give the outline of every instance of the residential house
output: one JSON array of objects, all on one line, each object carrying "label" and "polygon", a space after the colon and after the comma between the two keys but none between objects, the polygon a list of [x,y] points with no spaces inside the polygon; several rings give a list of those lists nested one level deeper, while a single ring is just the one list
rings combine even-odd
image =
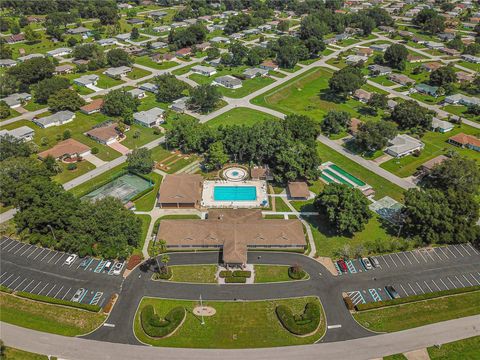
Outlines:
[{"label": "residential house", "polygon": [[137,88],[133,89],[126,92],[131,95],[134,99],[135,98],[141,99],[145,97],[145,91],[142,89]]},{"label": "residential house", "polygon": [[392,68],[385,66],[374,64],[370,65],[369,64],[368,68],[371,74],[376,76],[380,76],[387,75],[391,73],[392,73]]},{"label": "residential house", "polygon": [[168,44],[164,42],[160,41],[155,41],[157,42],[152,42],[150,45],[151,48],[155,50],[162,49],[168,47]]},{"label": "residential house", "polygon": [[164,11],[151,11],[153,12],[149,12],[148,15],[150,17],[157,20],[166,16],[168,13]]},{"label": "residential house", "polygon": [[127,19],[126,22],[132,25],[140,25],[144,23],[144,20],[136,18],[130,18],[132,19]]},{"label": "residential house", "polygon": [[73,73],[74,69],[74,67],[73,66],[69,64],[64,64],[66,65],[60,65],[55,67],[55,69],[54,74],[57,75],[69,74]]},{"label": "residential house", "polygon": [[115,122],[109,122],[101,124],[86,132],[85,135],[102,144],[108,145],[117,141],[121,135],[121,134],[117,127],[119,125]]},{"label": "residential house", "polygon": [[475,97],[472,97],[461,94],[455,94],[453,95],[449,95],[445,97],[445,103],[454,104],[458,104],[467,106],[474,105],[480,105],[480,99]]},{"label": "residential house", "polygon": [[12,44],[20,42],[25,41],[25,37],[24,34],[14,34],[9,36],[3,39],[5,39],[5,40],[8,44]]},{"label": "residential house", "polygon": [[362,125],[364,122],[356,118],[351,118],[349,129],[350,134],[354,137],[357,133],[359,129],[360,125]]},{"label": "residential house", "polygon": [[90,147],[72,138],[65,140],[58,143],[50,149],[49,149],[38,154],[38,157],[43,160],[49,156],[51,156],[57,160],[62,160],[68,158],[77,159],[85,156],[90,154]]},{"label": "residential house", "polygon": [[14,60],[10,59],[0,59],[0,68],[5,67],[12,67],[16,65],[18,63]]},{"label": "residential house", "polygon": [[19,107],[29,100],[31,100],[32,96],[28,93],[15,93],[0,99],[1,100],[5,102],[9,107],[13,109]]},{"label": "residential house", "polygon": [[169,32],[171,29],[171,27],[166,25],[162,26],[153,27],[153,29],[154,31],[160,33]]},{"label": "residential house", "polygon": [[183,97],[173,101],[171,105],[168,107],[172,110],[179,113],[184,113],[187,109],[187,104],[189,97]]},{"label": "residential house", "polygon": [[480,139],[472,135],[468,135],[463,133],[459,133],[459,134],[453,136],[448,139],[448,142],[453,145],[474,150],[480,152]]},{"label": "residential house", "polygon": [[358,56],[367,57],[371,56],[373,53],[373,49],[369,48],[361,47],[356,49],[356,53]]},{"label": "residential house", "polygon": [[99,112],[101,109],[104,103],[104,100],[101,98],[97,98],[99,99],[95,99],[85,105],[81,107],[80,106],[80,111],[83,113],[88,115]]},{"label": "residential house", "polygon": [[435,167],[439,165],[450,158],[444,155],[440,155],[438,156],[433,158],[427,161],[421,165],[420,169],[421,173],[422,174],[419,175],[424,176],[431,172]]},{"label": "residential house", "polygon": [[297,181],[295,182],[289,182],[287,188],[288,194],[290,199],[299,200],[307,200],[310,196],[310,192],[307,183],[302,181]]},{"label": "residential house", "polygon": [[155,106],[154,108],[144,111],[137,112],[133,114],[134,121],[143,126],[150,127],[157,126],[164,122],[164,116],[165,110],[161,109]]},{"label": "residential house", "polygon": [[420,66],[428,72],[431,72],[438,69],[443,66],[441,63],[435,62],[431,62],[429,63],[425,63]]},{"label": "residential house", "polygon": [[75,35],[80,35],[89,33],[90,31],[89,29],[82,26],[79,27],[71,29],[69,29],[65,32],[68,34]]},{"label": "residential house", "polygon": [[115,36],[115,38],[122,41],[126,41],[131,39],[131,33],[122,33],[124,34],[119,34]]},{"label": "residential house", "polygon": [[399,84],[406,86],[415,84],[415,80],[414,80],[403,74],[396,73],[392,73],[388,75],[388,79]]},{"label": "residential house", "polygon": [[473,63],[477,63],[476,64],[480,63],[480,57],[475,56],[466,54],[463,54],[461,57],[466,61]]},{"label": "residential house", "polygon": [[424,144],[420,141],[408,135],[404,134],[399,134],[393,139],[389,141],[389,146],[385,149],[386,153],[396,158],[398,158],[409,155],[415,152],[419,151],[424,148]]},{"label": "residential house", "polygon": [[73,64],[77,66],[83,66],[88,64],[90,60],[82,59],[76,59],[72,61]]},{"label": "residential house", "polygon": [[221,76],[216,78],[213,82],[214,85],[218,85],[231,89],[237,89],[242,87],[242,82],[241,80],[230,75],[224,75],[226,76]]},{"label": "residential house", "polygon": [[346,40],[350,38],[350,34],[346,33],[341,33],[343,34],[338,34],[334,37],[336,42],[338,42]]},{"label": "residential house", "polygon": [[438,50],[444,47],[444,44],[442,43],[430,41],[429,41],[425,44],[427,48],[434,50]]},{"label": "residential house", "polygon": [[473,74],[462,71],[458,71],[456,74],[458,83],[459,82],[470,82],[474,80],[474,76]]},{"label": "residential house", "polygon": [[424,58],[422,56],[418,55],[408,54],[407,57],[407,61],[411,63],[414,63],[423,61]]},{"label": "residential house", "polygon": [[176,56],[181,58],[189,56],[192,54],[192,51],[190,47],[185,47],[187,48],[183,48],[176,51],[175,54]]},{"label": "residential house", "polygon": [[101,39],[97,41],[97,45],[98,44],[101,46],[110,46],[115,45],[117,44],[117,40],[113,38],[104,38],[106,39]]},{"label": "residential house", "polygon": [[415,90],[421,93],[435,97],[438,97],[437,92],[439,88],[440,87],[434,86],[429,85],[427,84],[422,83],[415,85]]},{"label": "residential house", "polygon": [[190,25],[186,22],[182,21],[180,22],[175,22],[171,24],[171,28],[173,29],[185,27],[189,26]]},{"label": "residential house", "polygon": [[390,99],[388,100],[387,101],[387,106],[390,111],[393,111],[395,107],[396,107],[398,103],[395,101]]},{"label": "residential house", "polygon": [[46,57],[42,54],[34,53],[35,54],[31,54],[23,56],[18,57],[17,60],[18,62],[22,62],[35,58],[41,58]]},{"label": "residential house", "polygon": [[260,64],[259,67],[259,68],[264,69],[268,71],[277,71],[279,68],[277,63],[271,60],[266,60]]},{"label": "residential house", "polygon": [[443,47],[439,49],[439,51],[450,56],[456,56],[460,55],[460,52],[458,50],[444,47]]},{"label": "residential house", "polygon": [[268,70],[264,69],[256,68],[249,68],[244,70],[243,75],[248,79],[252,79],[258,76],[264,76],[268,75]]},{"label": "residential house", "polygon": [[158,91],[158,87],[154,84],[150,83],[144,83],[139,86],[139,87],[142,91],[143,90],[153,93],[156,93]]},{"label": "residential house", "polygon": [[21,127],[10,130],[0,130],[0,137],[8,135],[13,137],[19,140],[27,141],[31,141],[35,135],[35,131],[29,127],[27,126],[21,126]]},{"label": "residential house", "polygon": [[191,68],[191,71],[198,74],[205,76],[211,76],[217,73],[216,69],[213,67],[209,67],[200,65],[196,65]]},{"label": "residential house", "polygon": [[208,61],[209,64],[214,67],[218,67],[222,62],[221,63],[221,58],[216,58],[218,59],[215,59]]},{"label": "residential house", "polygon": [[71,54],[73,50],[71,48],[67,48],[65,47],[63,48],[58,48],[47,52],[47,55],[53,57],[60,57],[65,56]]},{"label": "residential house", "polygon": [[442,120],[435,117],[432,120],[432,131],[437,131],[441,133],[445,133],[450,131],[453,130],[454,126],[453,124],[447,121]]},{"label": "residential house", "polygon": [[372,49],[374,51],[384,52],[389,48],[391,44],[372,44],[374,45],[370,45],[370,49]]},{"label": "residential house", "polygon": [[354,92],[353,97],[356,99],[361,102],[366,103],[368,102],[372,95],[371,93],[365,90],[361,89],[358,89]]},{"label": "residential house", "polygon": [[211,48],[211,44],[208,42],[202,42],[204,43],[198,44],[196,46],[197,50],[200,51],[205,51],[210,48]]},{"label": "residential house", "polygon": [[210,40],[211,43],[215,43],[220,44],[220,43],[224,44],[228,44],[230,43],[230,39],[226,37],[225,37],[218,36],[211,39]]},{"label": "residential house", "polygon": [[109,68],[102,73],[114,79],[118,79],[124,76],[128,73],[132,71],[132,68],[127,66],[118,66],[120,67]]},{"label": "residential house", "polygon": [[99,80],[99,76],[95,74],[87,74],[89,75],[84,75],[78,78],[73,80],[74,84],[78,85],[79,86],[94,86],[96,85],[98,80]]},{"label": "residential house", "polygon": [[368,57],[356,55],[348,55],[345,60],[346,64],[350,65],[354,65],[359,63],[363,63],[367,61],[368,61]]},{"label": "residential house", "polygon": [[41,118],[34,118],[33,121],[34,123],[43,128],[46,128],[54,126],[59,126],[70,122],[74,119],[76,115],[72,112],[67,110],[68,111],[60,111],[49,116]]}]

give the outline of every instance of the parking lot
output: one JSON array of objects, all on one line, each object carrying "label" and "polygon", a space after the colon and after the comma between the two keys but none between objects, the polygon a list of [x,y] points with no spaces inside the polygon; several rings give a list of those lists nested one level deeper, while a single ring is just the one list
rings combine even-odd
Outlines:
[{"label": "parking lot", "polygon": [[8,238],[4,238],[0,241],[1,261],[0,284],[16,291],[23,291],[35,294],[47,296],[65,300],[72,300],[77,292],[74,300],[82,303],[102,306],[114,292],[118,292],[122,279],[121,274],[124,270],[124,264],[120,263],[121,269],[119,276],[113,273],[114,265],[107,272],[106,267],[107,261],[102,259],[76,257],[74,261],[66,262],[71,254],[47,249],[13,240]]},{"label": "parking lot", "polygon": [[345,260],[347,267],[347,273],[341,271],[337,263],[334,264],[337,269],[338,275],[345,276],[357,274],[367,271],[371,271],[388,270],[393,271],[400,270],[404,268],[415,267],[423,267],[423,265],[432,265],[436,263],[453,262],[457,262],[470,257],[479,257],[480,253],[470,243],[464,244],[451,245],[426,249],[394,253],[376,256],[371,257],[378,260],[380,266],[369,270],[366,269],[360,259]]}]

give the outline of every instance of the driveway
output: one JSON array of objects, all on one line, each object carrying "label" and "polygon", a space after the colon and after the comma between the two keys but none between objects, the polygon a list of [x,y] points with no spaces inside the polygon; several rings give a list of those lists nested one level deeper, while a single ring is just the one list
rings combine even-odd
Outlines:
[{"label": "driveway", "polygon": [[119,152],[123,155],[124,155],[128,154],[131,150],[117,141],[111,142],[113,143],[108,144],[109,147]]},{"label": "driveway", "polygon": [[84,159],[88,161],[94,165],[96,166],[94,167],[99,167],[107,163],[96,156],[92,154],[88,154],[88,155],[83,156]]}]

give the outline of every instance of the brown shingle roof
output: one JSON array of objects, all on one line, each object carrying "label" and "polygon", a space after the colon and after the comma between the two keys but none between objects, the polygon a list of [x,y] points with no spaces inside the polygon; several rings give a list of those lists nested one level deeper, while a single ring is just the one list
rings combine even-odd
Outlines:
[{"label": "brown shingle roof", "polygon": [[187,246],[194,247],[222,247],[224,263],[247,263],[247,250],[248,246],[265,247],[282,247],[286,246],[297,247],[304,247],[306,243],[301,222],[297,219],[284,220],[280,219],[263,219],[261,210],[241,209],[230,209],[226,210],[210,210],[206,220],[162,220],[157,235],[157,239],[164,239],[169,247]]},{"label": "brown shingle roof", "polygon": [[292,198],[307,198],[311,195],[310,194],[308,186],[305,182],[289,182],[288,185],[288,189],[289,193]]},{"label": "brown shingle roof", "polygon": [[441,155],[429,160],[422,164],[422,168],[429,171],[433,169],[436,165],[440,164],[446,160],[448,159],[448,157],[444,155]]},{"label": "brown shingle roof", "polygon": [[460,144],[465,145],[469,144],[478,147],[480,147],[480,139],[476,138],[475,136],[469,135],[463,133],[459,133],[459,134],[453,136],[448,139],[450,140]]},{"label": "brown shingle roof", "polygon": [[81,111],[88,113],[92,111],[96,111],[100,110],[103,105],[104,101],[102,98],[98,98],[100,99],[96,99],[89,103],[81,107],[80,108]]},{"label": "brown shingle roof", "polygon": [[350,132],[353,134],[356,134],[358,131],[360,125],[364,122],[356,118],[351,118],[350,128]]},{"label": "brown shingle roof", "polygon": [[158,201],[162,204],[197,204],[200,202],[201,198],[203,179],[202,175],[194,174],[173,174],[171,175],[166,175],[160,187]]},{"label": "brown shingle roof", "polygon": [[50,149],[49,149],[38,154],[38,158],[44,159],[50,155],[57,159],[67,155],[75,155],[84,153],[91,149],[90,147],[74,139],[68,139],[60,142]]},{"label": "brown shingle roof", "polygon": [[85,133],[87,134],[86,135],[101,141],[106,142],[112,139],[115,139],[119,134],[118,130],[116,129],[117,125],[117,123],[113,123],[106,126],[105,126],[94,128]]}]

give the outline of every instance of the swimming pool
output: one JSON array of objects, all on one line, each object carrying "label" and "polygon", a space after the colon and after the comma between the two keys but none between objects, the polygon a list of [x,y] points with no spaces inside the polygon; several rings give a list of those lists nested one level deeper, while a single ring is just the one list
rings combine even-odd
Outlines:
[{"label": "swimming pool", "polygon": [[214,186],[214,201],[255,201],[257,198],[256,186]]}]

